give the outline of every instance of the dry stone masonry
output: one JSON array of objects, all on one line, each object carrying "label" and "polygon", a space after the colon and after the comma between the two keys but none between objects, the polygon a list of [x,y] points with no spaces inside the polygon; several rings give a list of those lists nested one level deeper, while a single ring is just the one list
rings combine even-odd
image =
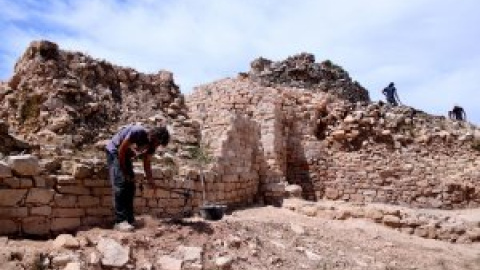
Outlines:
[{"label": "dry stone masonry", "polygon": [[[112,217],[112,191],[106,175],[105,164],[98,160],[63,161],[60,174],[53,175],[48,172],[35,156],[24,155],[22,156],[9,156],[6,162],[0,162],[0,225],[0,234],[45,235],[56,234],[67,231],[73,231],[80,227],[88,227],[94,225],[105,225]],[[198,206],[200,202],[200,183],[194,171],[181,172],[184,178],[175,177],[171,168],[159,167],[153,167],[153,174],[159,188],[143,188],[143,175],[141,171],[137,171],[136,179],[139,186],[134,203],[136,213],[146,213],[161,216],[179,216],[183,214],[182,210]],[[171,189],[188,187],[196,192],[192,202],[184,207],[184,198],[168,191]]]},{"label": "dry stone masonry", "polygon": [[[261,58],[254,60],[248,73],[199,86],[186,99],[180,92],[171,72],[161,71],[155,74],[145,74],[79,53],[63,51],[54,43],[47,41],[34,41],[16,64],[13,77],[0,85],[0,235],[55,235],[94,225],[104,225],[112,219],[112,193],[107,173],[103,148],[106,141],[123,125],[138,121],[147,126],[166,124],[173,128],[173,141],[166,151],[171,155],[155,154],[153,174],[158,187],[150,190],[144,186],[141,165],[134,162],[138,186],[134,204],[136,212],[168,217],[181,215],[186,208],[184,197],[170,190],[182,188],[192,191],[193,197],[187,206],[195,211],[203,203],[219,203],[234,207],[257,203],[280,205],[286,196],[300,196],[311,201],[326,199],[362,203],[383,203],[426,208],[456,209],[480,206],[480,163],[478,147],[480,136],[478,128],[472,125],[426,114],[410,107],[393,107],[380,103],[372,103],[366,90],[351,79],[346,71],[329,61],[316,63],[313,55],[304,53],[276,62]],[[383,215],[382,223],[395,224],[401,216]],[[464,234],[457,234],[451,238],[460,239]]]},{"label": "dry stone masonry", "polygon": [[[208,171],[207,164],[201,163],[200,124],[189,117],[187,107],[171,72],[161,71],[156,74],[143,74],[132,69],[113,65],[103,60],[94,59],[82,53],[63,51],[54,43],[47,41],[33,41],[16,64],[14,74],[10,80],[0,84],[0,139],[0,225],[0,235],[48,235],[75,230],[80,227],[109,224],[112,217],[112,193],[106,169],[104,146],[107,140],[124,125],[135,122],[150,126],[161,124],[170,126],[173,131],[172,141],[167,150],[170,155],[155,155],[153,173],[159,187],[154,189],[141,189],[143,177],[141,164],[135,164],[138,186],[134,205],[137,213],[147,213],[162,217],[181,216],[185,210],[197,209],[203,202],[202,190],[206,190],[205,201],[230,205],[242,205],[253,201],[258,189],[258,177],[244,160],[237,160],[233,165],[236,169],[224,178]],[[238,136],[231,142],[236,150],[237,145],[252,145],[251,137]],[[170,190],[184,188],[193,193],[192,199],[188,201],[181,195]],[[245,158],[254,158],[248,147],[244,147]],[[217,166],[224,166],[231,161],[218,161]],[[200,170],[204,170],[204,184],[200,180]]]},{"label": "dry stone masonry", "polygon": [[[368,93],[350,79],[339,67],[329,63],[316,64],[312,55],[300,54],[279,62],[259,58],[252,63],[252,70],[233,79],[225,79],[197,87],[187,101],[193,116],[202,122],[204,140],[212,139],[225,141],[229,139],[218,135],[235,128],[235,122],[231,122],[232,128],[221,123],[225,117],[247,119],[260,130],[243,127],[242,136],[258,138],[251,147],[257,158],[245,160],[258,172],[260,183],[260,193],[268,202],[270,195],[281,200],[287,185],[296,184],[302,187],[303,197],[310,200],[326,199],[359,202],[378,202],[419,207],[451,209],[480,206],[479,170],[480,166],[479,153],[476,149],[480,135],[478,128],[468,123],[447,120],[443,117],[432,116],[410,107],[391,107],[382,103],[369,102]],[[218,159],[243,159],[243,156],[232,155],[241,149],[225,152],[223,143],[212,145]],[[330,85],[325,90],[318,85]],[[330,77],[324,74],[338,74]]]}]

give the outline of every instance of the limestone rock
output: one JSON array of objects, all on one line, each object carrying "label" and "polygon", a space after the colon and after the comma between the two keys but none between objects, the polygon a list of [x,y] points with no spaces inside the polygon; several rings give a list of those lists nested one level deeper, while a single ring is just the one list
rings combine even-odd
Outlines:
[{"label": "limestone rock", "polygon": [[69,234],[62,234],[58,236],[57,236],[55,240],[53,241],[52,246],[56,249],[64,248],[71,249],[76,249],[80,247],[80,243],[79,242],[76,238]]},{"label": "limestone rock", "polygon": [[298,210],[298,211],[303,214],[307,216],[313,217],[317,215],[319,208],[318,210],[318,206],[314,205],[306,205],[302,207]]},{"label": "limestone rock", "polygon": [[297,185],[289,185],[285,187],[286,197],[302,198],[302,190],[301,186]]},{"label": "limestone rock", "polygon": [[112,239],[108,238],[101,238],[97,245],[97,250],[102,254],[102,258],[101,262],[103,266],[118,267],[123,267],[129,260],[130,247],[125,247],[120,244],[116,241]]},{"label": "limestone rock", "polygon": [[234,261],[232,257],[226,256],[220,256],[222,257],[217,257],[215,260],[215,264],[218,269],[223,270],[228,270],[232,268],[232,265]]},{"label": "limestone rock", "polygon": [[75,164],[73,167],[73,176],[77,179],[84,179],[90,177],[92,174],[92,169],[88,166],[84,164],[76,163]]},{"label": "limestone rock", "polygon": [[22,220],[22,231],[26,234],[31,235],[35,235],[39,236],[48,235],[50,232],[50,220],[44,217],[39,217],[33,216],[31,217],[27,217]]},{"label": "limestone rock", "polygon": [[182,254],[183,260],[186,262],[201,262],[202,260],[203,252],[203,248],[201,247],[185,246],[181,246],[178,248],[178,252]]},{"label": "limestone rock", "polygon": [[12,177],[12,172],[9,166],[4,162],[0,161],[0,178]]},{"label": "limestone rock", "polygon": [[401,219],[397,216],[391,215],[386,215],[384,216],[383,217],[383,223],[387,225],[387,226],[396,227],[401,227],[402,225]]},{"label": "limestone rock", "polygon": [[168,256],[162,256],[158,259],[157,263],[160,267],[160,269],[169,270],[182,270],[183,262],[184,261]]},{"label": "limestone rock", "polygon": [[81,270],[82,268],[80,263],[78,262],[71,262],[66,265],[66,267],[62,270]]},{"label": "limestone rock", "polygon": [[52,201],[55,191],[50,189],[40,188],[31,188],[27,196],[26,201],[28,203],[44,205],[47,204]]},{"label": "limestone rock", "polygon": [[10,156],[7,158],[7,162],[11,169],[17,174],[23,176],[34,176],[38,174],[40,170],[39,162],[37,157],[30,155],[23,155],[21,156]]},{"label": "limestone rock", "polygon": [[17,206],[25,197],[28,191],[29,190],[18,190],[0,189],[0,206]]},{"label": "limestone rock", "polygon": [[70,263],[78,262],[80,260],[78,254],[70,253],[72,252],[65,252],[63,253],[55,254],[51,260],[52,265],[58,267],[65,266]]}]

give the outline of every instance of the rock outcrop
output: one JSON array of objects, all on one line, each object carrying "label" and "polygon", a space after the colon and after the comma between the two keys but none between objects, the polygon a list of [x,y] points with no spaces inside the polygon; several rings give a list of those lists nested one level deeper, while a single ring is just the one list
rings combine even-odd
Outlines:
[{"label": "rock outcrop", "polygon": [[287,58],[286,60],[276,62],[260,57],[251,62],[251,68],[247,75],[250,80],[259,82],[262,86],[283,87],[291,87],[302,88],[314,92],[325,92],[330,93],[353,102],[361,101],[366,102],[370,101],[369,95],[368,91],[357,82],[351,80],[348,73],[340,67],[327,60],[320,63],[316,63],[314,54],[302,53]]},{"label": "rock outcrop", "polygon": [[183,95],[175,83],[171,72],[162,70],[155,74],[144,74],[129,68],[120,67],[78,52],[70,52],[59,49],[57,44],[47,41],[33,41],[15,65],[14,74],[7,84],[0,85],[0,117],[9,123],[12,134],[22,135],[26,141],[40,144],[44,147],[42,154],[50,148],[89,150],[96,143],[109,138],[120,126],[134,122],[141,122],[147,125],[172,125],[176,133],[175,140],[170,147],[183,156],[188,156],[187,148],[198,144],[198,128],[188,117]]}]

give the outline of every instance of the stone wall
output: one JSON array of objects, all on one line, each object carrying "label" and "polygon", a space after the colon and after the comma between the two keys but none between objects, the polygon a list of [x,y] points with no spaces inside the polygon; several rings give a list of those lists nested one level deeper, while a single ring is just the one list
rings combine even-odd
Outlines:
[{"label": "stone wall", "polygon": [[[312,200],[326,199],[362,202],[380,202],[421,207],[451,209],[456,208],[478,207],[480,203],[479,151],[472,147],[480,138],[479,128],[467,123],[448,120],[443,117],[432,116],[410,107],[391,107],[382,103],[370,103],[361,98],[355,103],[329,91],[312,91],[312,88],[292,87],[292,82],[272,82],[268,84],[250,75],[241,74],[236,78],[222,80],[197,87],[186,100],[192,116],[203,124],[202,133],[218,140],[230,126],[214,124],[226,117],[242,117],[256,124],[260,130],[259,140],[252,148],[257,149],[258,173],[261,186],[259,196],[269,200],[270,195],[280,199],[284,194],[284,187],[290,183],[302,186],[303,197]],[[211,144],[217,159],[242,159],[242,155],[235,155],[240,149],[230,145],[231,152],[227,156],[223,144]],[[256,137],[258,131],[246,129],[240,133]],[[352,90],[352,96],[358,91]],[[266,65],[273,65],[268,60]]]},{"label": "stone wall", "polygon": [[[223,160],[247,163],[252,169],[251,174],[258,175],[259,185],[259,200],[265,200],[270,203],[276,203],[283,195],[287,158],[284,123],[285,119],[282,113],[282,100],[279,95],[279,91],[273,88],[266,88],[248,80],[239,80],[226,79],[204,86],[198,87],[193,94],[187,97],[188,104],[192,118],[202,123],[202,141],[207,142],[216,160]],[[249,144],[233,145],[228,143],[224,134],[230,134],[230,136],[241,136],[250,139]],[[249,123],[241,128],[234,127],[235,121],[229,121],[225,119],[243,119]],[[245,159],[244,148],[250,149],[254,157]],[[249,181],[247,179],[240,177],[239,182]],[[233,166],[227,170],[236,170]],[[239,135],[233,135],[235,130]],[[225,174],[220,169],[219,174]]]},{"label": "stone wall", "polygon": [[479,151],[473,149],[472,145],[480,134],[477,128],[467,123],[456,122],[439,117],[434,117],[408,107],[393,108],[379,104],[350,104],[325,98],[319,102],[314,102],[313,119],[294,119],[302,128],[294,129],[292,138],[295,142],[289,151],[295,158],[290,161],[288,182],[299,184],[304,188],[304,196],[311,200],[323,198],[360,202],[377,202],[407,205],[419,207],[452,209],[457,208],[478,207],[480,203]]},{"label": "stone wall", "polygon": [[222,133],[204,133],[206,151],[217,150],[211,154],[214,156],[213,163],[207,169],[205,174],[208,182],[217,183],[213,189],[207,187],[208,193],[207,202],[216,202],[227,201],[232,202],[236,205],[243,205],[252,203],[256,198],[259,187],[259,169],[261,165],[258,154],[261,150],[259,142],[259,136],[260,136],[258,124],[246,118],[233,115],[224,115],[219,117],[219,121],[214,124],[218,127],[223,126]]},{"label": "stone wall", "polygon": [[[46,168],[52,165],[49,160],[40,160],[34,156],[27,155],[23,156],[9,156],[5,161],[0,161],[0,235],[44,236],[101,225],[110,225],[113,220],[112,197],[112,190],[108,180],[107,171],[104,161],[98,160],[76,160],[64,161],[61,166],[60,174],[53,175],[48,173]],[[200,180],[198,170],[186,167],[182,168],[154,165],[153,174],[156,184],[155,188],[148,188],[144,183],[143,169],[140,165],[135,167],[137,187],[134,205],[136,214],[148,214],[159,217],[183,217],[183,211],[197,211],[199,206],[204,203],[202,196],[203,185]],[[253,200],[258,185],[255,181],[255,175],[251,175],[251,181],[244,184],[239,182],[234,178],[235,174],[231,172],[230,177],[215,178],[214,174],[206,170],[205,175],[206,199],[211,202],[237,206]],[[188,191],[192,199],[185,204],[185,197],[180,193]],[[236,173],[240,173],[245,177],[245,172],[237,170]]]}]

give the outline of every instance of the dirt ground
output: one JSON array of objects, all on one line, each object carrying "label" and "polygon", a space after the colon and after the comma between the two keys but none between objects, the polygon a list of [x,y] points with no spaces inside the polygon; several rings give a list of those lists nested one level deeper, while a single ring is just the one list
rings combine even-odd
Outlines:
[{"label": "dirt ground", "polygon": [[[267,206],[234,211],[225,216],[221,221],[205,221],[197,217],[183,220],[156,219],[148,216],[139,217],[139,228],[133,233],[123,233],[104,228],[96,228],[77,232],[75,238],[79,244],[68,247],[55,247],[54,240],[40,241],[0,238],[0,269],[143,269],[147,270],[160,269],[345,269],[370,269],[399,270],[403,269],[480,270],[480,243],[461,244],[421,238],[403,233],[365,219],[332,220],[319,217],[309,217],[287,209]],[[101,238],[113,239],[125,247],[129,247],[128,263],[118,267],[106,266],[95,257],[101,258],[97,245]],[[480,213],[479,209],[451,212],[452,215],[463,215],[474,219]],[[180,254],[181,247],[194,247],[201,251],[200,256]],[[178,259],[181,264],[168,265],[161,262],[165,257]],[[75,261],[77,265],[67,264]]]}]

